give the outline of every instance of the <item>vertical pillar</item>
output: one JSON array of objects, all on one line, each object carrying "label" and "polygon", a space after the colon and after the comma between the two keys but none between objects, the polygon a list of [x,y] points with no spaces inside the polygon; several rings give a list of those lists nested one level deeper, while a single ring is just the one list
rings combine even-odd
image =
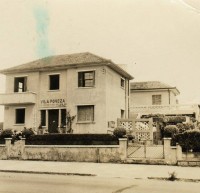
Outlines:
[{"label": "vertical pillar", "polygon": [[25,138],[21,138],[21,151],[20,149],[21,153],[21,159],[24,159],[25,145]]},{"label": "vertical pillar", "polygon": [[48,123],[49,125],[48,118],[49,114],[48,116],[48,110],[46,110],[46,127],[47,131],[49,131],[48,127],[49,127]]},{"label": "vertical pillar", "polygon": [[6,154],[8,160],[9,156],[10,158],[10,154],[11,142],[12,138],[5,138]]},{"label": "vertical pillar", "polygon": [[61,126],[61,109],[58,109],[59,113],[58,118],[58,126]]},{"label": "vertical pillar", "polygon": [[176,155],[177,161],[180,160],[182,160],[182,147],[178,144],[176,144],[177,149],[176,150]]},{"label": "vertical pillar", "polygon": [[171,159],[171,150],[170,152],[171,148],[171,138],[163,138],[164,142],[164,158],[167,164],[168,163],[169,163]]},{"label": "vertical pillar", "polygon": [[125,160],[127,157],[127,138],[120,138],[119,141],[120,150],[121,154],[121,160]]}]

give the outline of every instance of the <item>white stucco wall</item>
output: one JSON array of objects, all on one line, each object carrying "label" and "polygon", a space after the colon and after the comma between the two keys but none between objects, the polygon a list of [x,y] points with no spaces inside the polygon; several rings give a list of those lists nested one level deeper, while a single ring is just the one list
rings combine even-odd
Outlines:
[{"label": "white stucco wall", "polygon": [[[162,104],[160,105],[169,105],[169,92],[166,90],[160,91],[154,90],[156,91],[135,91],[131,90],[130,97],[130,106],[144,105],[152,105],[152,95],[161,95],[162,100],[161,98]],[[175,97],[174,93],[170,92],[170,101],[171,105],[176,104],[176,95]]]},{"label": "white stucco wall", "polygon": [[[121,88],[121,75],[106,66],[91,66],[89,67],[73,68],[62,70],[55,70],[43,72],[20,73],[7,75],[6,82],[6,93],[14,93],[14,77],[20,77],[27,76],[27,87],[28,91],[36,93],[36,104],[26,104],[8,105],[5,109],[5,119],[4,128],[10,128],[18,130],[22,130],[25,127],[37,129],[40,124],[40,110],[45,109],[60,109],[67,108],[71,115],[77,115],[77,105],[94,105],[94,121],[89,123],[78,123],[76,118],[73,124],[73,129],[74,133],[107,133],[108,127],[108,121],[117,121],[117,118],[121,118],[121,110],[125,110],[125,116],[128,116],[128,97],[125,99],[128,93],[127,88],[128,81],[126,79],[126,89]],[[95,86],[88,88],[78,88],[78,72],[83,71],[92,71],[95,70]],[[15,125],[15,107],[25,107],[26,109],[25,124],[21,125]],[[49,90],[49,74],[60,74],[60,89],[52,91]],[[49,102],[47,103],[41,101],[49,101],[62,98],[65,102],[61,104],[57,104]]]},{"label": "white stucco wall", "polygon": [[[83,68],[80,68],[68,69],[67,74],[67,82],[69,86],[67,86],[67,107],[69,111],[70,109],[71,115],[77,115],[77,106],[80,105],[94,105],[94,122],[86,123],[78,123],[77,120],[77,116],[74,122],[73,127],[74,133],[105,133],[106,129],[106,100],[105,83],[106,74],[104,74],[103,67],[87,67]],[[85,88],[79,88],[78,85],[78,72],[83,71],[89,71],[95,70],[95,86],[93,87],[88,88],[84,87]]]},{"label": "white stucco wall", "polygon": [[[126,89],[128,89],[127,85],[123,89],[121,86],[121,76],[109,68],[107,66],[106,71],[106,108],[107,106],[106,113],[106,120],[107,122],[112,121],[114,121],[116,127],[117,118],[121,118],[121,110],[124,110],[125,112],[125,117],[128,117],[128,109],[126,106],[126,101],[128,104],[128,99],[126,91]],[[125,78],[126,84],[127,82],[127,80]],[[125,98],[126,96],[126,100]]]}]

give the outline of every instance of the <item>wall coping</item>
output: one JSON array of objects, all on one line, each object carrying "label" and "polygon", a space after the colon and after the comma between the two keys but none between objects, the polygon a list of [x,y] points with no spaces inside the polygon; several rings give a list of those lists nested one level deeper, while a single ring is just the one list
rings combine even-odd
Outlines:
[{"label": "wall coping", "polygon": [[0,147],[5,147],[5,144],[0,144]]},{"label": "wall coping", "polygon": [[30,148],[118,148],[121,146],[119,145],[25,145],[25,147]]},{"label": "wall coping", "polygon": [[163,140],[171,140],[173,138],[163,138]]},{"label": "wall coping", "polygon": [[127,141],[127,138],[119,138],[119,141]]}]

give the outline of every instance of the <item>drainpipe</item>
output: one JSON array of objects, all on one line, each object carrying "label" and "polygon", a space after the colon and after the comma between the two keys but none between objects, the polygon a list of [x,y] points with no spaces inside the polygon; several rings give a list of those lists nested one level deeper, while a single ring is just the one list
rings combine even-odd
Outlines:
[{"label": "drainpipe", "polygon": [[126,114],[126,118],[129,118],[129,81],[127,78],[127,81],[125,91],[125,104],[126,112],[125,110]]},{"label": "drainpipe", "polygon": [[169,106],[171,104],[170,91],[168,88],[169,101]]}]

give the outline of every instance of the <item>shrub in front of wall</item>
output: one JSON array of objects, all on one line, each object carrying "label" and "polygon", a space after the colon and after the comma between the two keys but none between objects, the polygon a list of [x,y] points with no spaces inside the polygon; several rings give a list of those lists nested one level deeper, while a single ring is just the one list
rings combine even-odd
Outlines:
[{"label": "shrub in front of wall", "polygon": [[180,133],[182,133],[188,130],[191,130],[195,128],[194,124],[192,123],[179,123],[176,125],[178,129],[179,134]]},{"label": "shrub in front of wall", "polygon": [[122,127],[117,127],[119,128],[115,128],[113,132],[113,133],[116,137],[121,138],[125,136],[126,134],[126,129],[125,129]]},{"label": "shrub in front of wall", "polygon": [[187,151],[192,150],[195,152],[200,152],[200,130],[196,129],[192,129],[194,130],[188,130],[182,133],[181,133],[176,136],[176,142],[182,147],[183,151]]},{"label": "shrub in front of wall", "polygon": [[13,134],[13,133],[12,129],[6,129],[2,131],[0,137],[1,139],[8,138],[12,138]]},{"label": "shrub in front of wall", "polygon": [[178,128],[174,125],[167,125],[164,129],[164,137],[167,137],[174,138],[174,137],[178,132]]},{"label": "shrub in front of wall", "polygon": [[29,145],[117,145],[119,144],[118,139],[116,136],[108,134],[49,134],[45,135],[33,135],[26,139],[26,144]]},{"label": "shrub in front of wall", "polygon": [[33,132],[32,128],[24,128],[22,131],[22,136],[26,138],[28,138],[33,135],[34,135],[34,130]]}]

